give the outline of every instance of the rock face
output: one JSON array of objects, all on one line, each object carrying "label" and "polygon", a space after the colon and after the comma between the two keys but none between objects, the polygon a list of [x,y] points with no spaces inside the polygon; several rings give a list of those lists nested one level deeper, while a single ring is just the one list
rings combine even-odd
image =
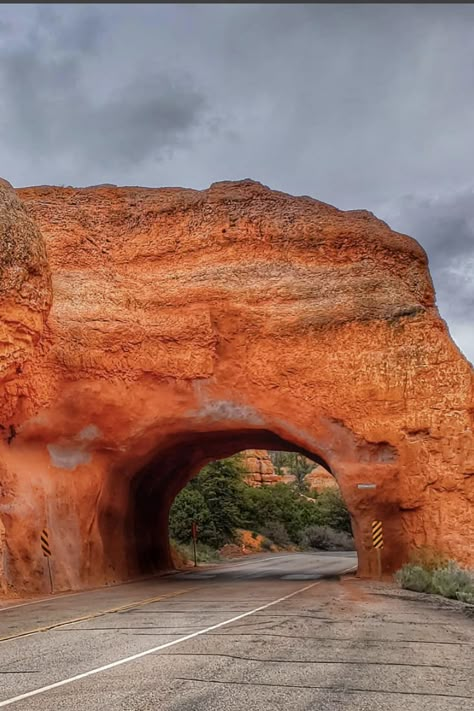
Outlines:
[{"label": "rock face", "polygon": [[242,453],[245,468],[248,473],[244,478],[248,485],[258,487],[264,485],[272,485],[281,482],[282,478],[275,474],[273,464],[267,450],[247,450]]},{"label": "rock face", "polygon": [[[247,450],[242,453],[245,470],[249,473],[245,476],[245,482],[251,486],[257,487],[269,485],[271,486],[279,483],[292,484],[296,481],[296,476],[286,467],[282,467],[282,473],[277,475],[273,463],[267,450]],[[335,477],[326,470],[321,465],[317,465],[304,479],[309,488],[319,492],[329,488],[339,488]]]},{"label": "rock face", "polygon": [[305,480],[310,489],[320,492],[329,489],[338,488],[337,479],[322,467],[318,465],[305,477]]},{"label": "rock face", "polygon": [[25,361],[32,355],[34,347],[41,336],[51,301],[51,281],[44,240],[34,221],[28,216],[24,207],[8,182],[0,178],[0,386],[9,380],[20,371]]},{"label": "rock face", "polygon": [[[371,521],[381,519],[384,526],[383,570],[393,571],[416,546],[429,545],[473,566],[474,424],[473,371],[451,340],[436,308],[425,252],[413,239],[396,233],[367,211],[342,211],[307,197],[291,197],[250,181],[214,184],[206,191],[102,187],[87,189],[42,187],[17,190],[28,218],[8,187],[2,188],[1,239],[7,258],[2,271],[2,428],[0,488],[1,567],[5,591],[48,591],[49,582],[39,540],[42,528],[49,529],[53,582],[57,591],[112,582],[171,565],[166,533],[168,511],[174,496],[206,462],[247,449],[298,451],[331,469],[352,514],[361,575],[372,574]],[[50,299],[49,273],[37,223],[46,241],[53,286],[53,307],[38,345]],[[377,484],[375,489],[360,489],[363,483]]]},{"label": "rock face", "polygon": [[[316,465],[304,478],[306,484],[311,490],[320,491],[330,488],[338,488],[338,484],[336,478],[320,465]],[[290,468],[283,466],[285,467],[281,467],[281,476],[277,477],[279,481],[286,484],[292,484],[296,482],[296,475],[292,473]],[[308,458],[307,460],[310,464],[314,464]]]}]

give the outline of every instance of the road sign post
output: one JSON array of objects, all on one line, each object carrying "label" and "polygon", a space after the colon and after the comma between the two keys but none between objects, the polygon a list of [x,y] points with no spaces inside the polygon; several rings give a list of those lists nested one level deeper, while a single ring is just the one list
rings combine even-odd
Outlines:
[{"label": "road sign post", "polygon": [[379,580],[382,576],[382,570],[381,551],[384,545],[383,536],[383,526],[382,521],[374,520],[372,523],[372,540],[373,546],[376,551],[377,561],[377,569]]},{"label": "road sign post", "polygon": [[197,551],[196,547],[197,533],[197,525],[195,521],[193,521],[192,524],[192,535],[193,543],[194,563],[194,567],[197,567]]},{"label": "road sign post", "polygon": [[40,536],[41,544],[41,548],[43,552],[43,556],[46,557],[49,576],[50,585],[51,593],[53,592],[53,582],[52,575],[50,557],[51,559],[51,550],[49,542],[49,534],[47,529],[43,529]]}]

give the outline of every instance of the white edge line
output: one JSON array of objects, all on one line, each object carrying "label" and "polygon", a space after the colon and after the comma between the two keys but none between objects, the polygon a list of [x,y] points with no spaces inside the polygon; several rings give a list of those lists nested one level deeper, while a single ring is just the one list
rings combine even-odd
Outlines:
[{"label": "white edge line", "polygon": [[105,665],[34,690],[2,701],[0,701],[0,708],[4,707],[74,682],[141,658],[157,652],[161,650],[189,640],[211,631],[232,623],[291,598],[318,585],[322,581],[317,581],[278,599],[232,618],[208,627],[180,638]]}]

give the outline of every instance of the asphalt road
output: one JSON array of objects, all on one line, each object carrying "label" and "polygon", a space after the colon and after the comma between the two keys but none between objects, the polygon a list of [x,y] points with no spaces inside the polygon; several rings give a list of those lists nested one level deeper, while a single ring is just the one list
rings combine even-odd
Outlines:
[{"label": "asphalt road", "polygon": [[356,565],[351,554],[279,554],[258,556],[212,568],[105,589],[5,607],[0,612],[0,706],[25,711],[241,711],[354,709],[360,711],[471,711],[474,707],[473,666],[474,622],[459,611],[434,598],[430,601],[416,595],[400,597],[391,586],[364,583],[351,576],[337,577]]}]

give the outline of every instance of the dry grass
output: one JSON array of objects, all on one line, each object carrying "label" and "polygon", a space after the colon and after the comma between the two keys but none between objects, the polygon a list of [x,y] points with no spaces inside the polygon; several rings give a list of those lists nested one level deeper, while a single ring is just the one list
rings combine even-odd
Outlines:
[{"label": "dry grass", "polygon": [[447,598],[460,600],[474,605],[474,573],[460,567],[457,563],[431,551],[424,549],[413,556],[412,561],[401,568],[395,576],[398,583],[404,588],[410,590],[440,595]]}]

